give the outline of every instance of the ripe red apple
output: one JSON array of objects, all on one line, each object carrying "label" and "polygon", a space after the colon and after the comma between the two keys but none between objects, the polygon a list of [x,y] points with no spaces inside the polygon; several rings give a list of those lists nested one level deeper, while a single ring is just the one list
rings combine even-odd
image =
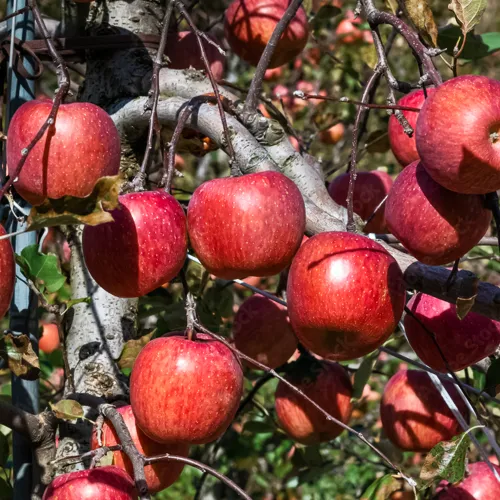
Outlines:
[{"label": "ripe red apple", "polygon": [[52,352],[59,348],[60,344],[58,325],[53,323],[43,323],[42,325],[43,329],[42,334],[39,340],[39,349],[47,354]]},{"label": "ripe red apple", "polygon": [[324,232],[310,238],[301,246],[291,265],[288,279],[287,294],[288,313],[295,333],[301,343],[313,353],[330,360],[350,360],[367,354],[383,344],[393,332],[402,314],[405,302],[405,289],[402,272],[394,259],[377,243],[363,236],[345,232]]},{"label": "ripe red apple", "polygon": [[[174,36],[168,38],[166,54],[170,60],[168,67],[172,69],[186,69],[190,67],[199,70],[205,70],[205,66],[201,54],[196,36],[192,31],[184,31],[178,33]],[[224,76],[224,72],[225,58],[214,45],[203,39],[203,45],[212,74],[216,80],[221,80]]]},{"label": "ripe red apple", "polygon": [[187,253],[187,240],[186,219],[181,205],[170,195],[161,190],[152,192],[130,193],[119,197],[120,207],[111,212],[115,221],[94,226],[85,226],[83,233],[83,251],[86,263],[90,273],[97,283],[108,292],[119,297],[138,297],[148,293],[175,277],[182,267]]},{"label": "ripe red apple", "polygon": [[362,21],[359,17],[355,17],[353,10],[347,10],[345,18],[340,21],[336,29],[337,42],[349,45],[363,40],[363,31],[359,27]]},{"label": "ripe red apple", "polygon": [[252,275],[262,277],[276,274],[289,265],[301,242],[305,228],[305,209],[302,196],[296,185],[281,173],[269,171],[233,178],[215,179],[204,183],[196,189],[191,198],[188,209],[188,229],[191,244],[201,262],[209,272],[223,279],[244,278]]},{"label": "ripe red apple", "polygon": [[389,194],[385,207],[385,215],[388,227],[391,233],[396,236],[408,251],[419,260],[430,265],[444,265],[461,257],[474,247],[485,234],[491,221],[491,212],[485,208],[482,196],[455,193],[444,188],[433,180],[421,163],[417,161],[406,167],[398,176]]},{"label": "ripe red apple", "polygon": [[405,317],[404,323],[407,337],[412,348],[422,361],[435,370],[447,373],[447,368],[438,349],[427,331],[432,332],[452,371],[459,371],[493,354],[500,344],[500,323],[484,316],[471,312],[469,312],[462,321],[457,316],[455,305],[421,293],[416,293],[410,300],[407,305],[417,319],[408,314]]},{"label": "ripe red apple", "polygon": [[[388,134],[392,152],[400,164],[404,167],[417,160],[419,160],[419,156],[417,151],[415,135],[416,125],[419,113],[410,111],[401,111],[414,131],[411,138],[405,133],[402,126],[394,114],[389,117]],[[397,103],[398,106],[421,108],[426,98],[434,92],[434,88],[427,88],[424,93],[423,89],[416,90],[401,98]]]},{"label": "ripe red apple", "polygon": [[[465,478],[454,486],[448,483],[442,485],[438,488],[439,494],[436,498],[439,500],[497,500],[500,493],[500,484],[486,462],[476,462],[468,465]],[[500,476],[500,467],[494,464],[493,466]]]},{"label": "ripe red apple", "polygon": [[[372,171],[370,172],[358,172],[354,188],[353,203],[354,212],[360,216],[365,221],[372,215],[376,207],[380,204],[390,191],[393,184],[392,178],[386,172],[380,171]],[[347,200],[350,178],[350,173],[345,173],[335,178],[330,184],[328,188],[330,195],[336,203],[347,208]],[[364,228],[364,233],[384,233],[388,232],[384,214],[384,207],[382,206],[374,217]]]},{"label": "ripe red apple", "polygon": [[[234,0],[226,10],[224,27],[226,38],[232,50],[242,59],[255,66],[258,62],[278,22],[283,16],[289,4],[289,0],[238,0]],[[269,68],[274,68],[285,64],[295,59],[305,47],[308,39],[308,28],[307,17],[304,8],[300,7],[280,39],[269,64]]]},{"label": "ripe red apple", "polygon": [[[399,370],[389,381],[385,387],[380,408],[382,424],[385,434],[394,445],[406,451],[417,451],[426,452],[433,448],[440,441],[449,440],[461,431],[460,426],[427,373],[423,371],[411,370]],[[467,418],[468,414],[467,407],[452,383],[444,381],[444,386],[452,398],[462,415]]]},{"label": "ripe red apple", "polygon": [[136,359],[131,375],[130,384],[130,402],[138,425],[145,434],[155,441],[169,443],[204,444],[213,441],[223,434],[233,419],[242,395],[243,383],[243,375],[240,363],[228,347],[206,335],[197,333],[196,340],[189,340],[179,335],[158,338],[148,343]]},{"label": "ripe red apple", "polygon": [[133,500],[137,499],[137,495],[134,483],[128,474],[118,467],[112,466],[105,466],[63,474],[55,478],[47,488],[43,496],[43,500]]},{"label": "ripe red apple", "polygon": [[282,67],[279,67],[275,68],[271,68],[266,70],[264,76],[264,80],[267,81],[273,81],[278,79],[282,76],[283,72],[283,68]]},{"label": "ripe red apple", "polygon": [[[6,314],[9,309],[14,290],[15,278],[15,262],[14,253],[9,239],[0,240],[0,274],[2,281],[2,285],[0,288],[0,319]],[[4,227],[0,223],[0,237],[6,234]]]},{"label": "ripe red apple", "polygon": [[500,104],[498,97],[500,90],[500,82],[483,76],[471,75],[463,75],[449,80],[443,84],[426,100],[418,117],[416,131],[416,142],[419,156],[427,171],[435,181],[451,191],[468,194],[483,194],[500,189]]},{"label": "ripe red apple", "polygon": [[[98,179],[103,176],[118,174],[120,162],[120,140],[117,129],[109,115],[102,109],[91,103],[77,102],[60,105],[54,125],[49,128],[31,151],[14,185],[18,193],[31,204],[37,205],[47,198],[60,198],[64,196],[85,197],[90,195]],[[29,145],[47,118],[52,108],[52,102],[48,100],[34,100],[25,103],[16,111],[9,126],[7,146],[7,160],[10,172],[13,172],[21,159],[23,149]]]},{"label": "ripe red apple", "polygon": [[[132,407],[130,405],[122,407],[116,409],[121,414],[130,433],[133,441],[139,452],[148,457],[167,453],[187,457],[189,453],[189,446],[181,443],[166,445],[154,441],[147,436],[137,427]],[[172,485],[179,477],[183,469],[184,464],[180,462],[168,461],[162,461],[145,466],[144,470],[147,484],[150,493],[154,493],[165,489]],[[101,441],[103,446],[113,446],[121,443],[113,426],[105,422],[102,428]],[[113,454],[113,464],[126,472],[133,478],[133,469],[132,464],[126,454],[120,451],[115,451]],[[92,450],[99,447],[96,430],[95,427],[92,434],[91,447]]]},{"label": "ripe red apple", "polygon": [[329,145],[334,145],[341,141],[344,137],[345,133],[345,127],[343,123],[337,123],[331,127],[326,130],[320,131],[319,138],[322,143]]},{"label": "ripe red apple", "polygon": [[242,303],[235,316],[233,326],[233,334],[235,346],[238,350],[273,369],[287,362],[294,353],[297,347],[297,340],[290,325],[286,308],[280,304],[260,295],[254,295]]},{"label": "ripe red apple", "polygon": [[[341,365],[327,361],[313,362],[312,368],[307,374],[303,375],[290,374],[286,376],[287,380],[297,387],[331,415],[347,425],[351,416],[352,408],[351,400],[352,394],[352,385],[350,379],[345,370]],[[281,426],[291,438],[298,442],[309,445],[330,441],[337,437],[344,430],[340,426],[328,420],[318,409],[291,390],[287,385],[280,381],[275,394],[275,407],[277,416]]]}]

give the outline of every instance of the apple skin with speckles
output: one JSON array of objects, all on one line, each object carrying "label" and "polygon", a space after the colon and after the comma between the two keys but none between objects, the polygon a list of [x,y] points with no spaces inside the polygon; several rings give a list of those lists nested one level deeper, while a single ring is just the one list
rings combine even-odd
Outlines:
[{"label": "apple skin with speckles", "polygon": [[[254,66],[258,64],[261,56],[272,35],[277,23],[281,20],[289,5],[289,0],[234,0],[226,10],[224,26],[226,39],[232,50],[241,58]],[[308,39],[308,29],[307,16],[303,6],[299,8],[278,42],[268,68],[274,68],[292,61],[303,51]]]},{"label": "apple skin with speckles", "polygon": [[500,98],[500,81],[477,75],[464,75],[449,80],[442,84],[426,100],[419,114],[416,127],[416,144],[419,157],[430,176],[445,188],[459,193],[472,194],[485,194],[500,189]]},{"label": "apple skin with speckles", "polygon": [[55,478],[45,491],[42,500],[137,500],[137,495],[134,483],[130,476],[120,468],[113,466],[105,466],[63,474]]},{"label": "apple skin with speckles", "polygon": [[190,242],[197,256],[208,271],[220,278],[227,279],[245,278],[249,276],[265,277],[277,274],[288,266],[300,245],[305,229],[305,208],[302,196],[295,183],[279,172],[267,171],[234,178],[215,179],[204,183],[195,190],[189,203],[187,217]]},{"label": "apple skin with speckles", "polygon": [[485,234],[489,227],[491,219],[491,211],[485,208],[483,196],[456,193],[444,188],[433,180],[421,163],[417,161],[405,168],[399,175],[389,193],[385,206],[385,217],[390,231],[415,258],[428,265],[443,265],[452,262],[461,257],[473,248]]},{"label": "apple skin with speckles", "polygon": [[366,355],[384,343],[394,331],[402,315],[405,302],[405,287],[402,273],[397,263],[381,245],[363,236],[346,232],[324,232],[310,238],[301,246],[292,263],[289,274],[287,288],[288,313],[295,333],[301,343],[312,352],[326,359],[337,361],[354,359]]},{"label": "apple skin with speckles", "polygon": [[[371,216],[378,205],[382,202],[389,192],[394,182],[388,173],[381,171],[372,171],[370,172],[358,172],[354,188],[353,203],[354,212],[360,216],[365,221]],[[347,198],[350,179],[350,173],[345,173],[335,178],[329,185],[328,190],[330,195],[335,202],[342,206],[347,207]],[[370,222],[364,228],[364,233],[387,233],[387,227],[384,215],[384,206],[381,206]]]},{"label": "apple skin with speckles", "polygon": [[[463,480],[454,485],[443,481],[436,490],[438,493],[434,500],[497,500],[500,494],[500,483],[496,478],[486,462],[476,462],[468,465],[466,471],[466,475]],[[492,465],[500,476],[500,467],[494,464]]]},{"label": "apple skin with speckles", "polygon": [[[130,433],[132,440],[139,452],[148,457],[169,453],[169,454],[187,457],[189,453],[189,446],[185,444],[179,443],[168,445],[159,443],[151,439],[147,436],[137,427],[131,405],[127,405],[116,409],[122,416],[124,421]],[[172,485],[179,477],[184,467],[183,462],[167,461],[160,461],[144,467],[145,476],[149,492],[155,493],[165,489]],[[113,446],[121,443],[113,426],[109,424],[106,420],[102,427],[101,441],[103,446]],[[131,461],[123,451],[115,451],[113,454],[113,464],[127,472],[133,478],[133,467]],[[94,428],[91,441],[91,450],[99,448],[96,428]]]},{"label": "apple skin with speckles", "polygon": [[[324,415],[310,403],[290,389],[287,385],[280,381],[275,394],[275,407],[277,416],[281,426],[291,438],[300,443],[308,445],[312,445],[333,440],[343,431],[342,427],[326,419]],[[318,369],[316,373],[309,373],[297,380],[290,374],[286,376],[287,380],[293,384],[331,415],[347,425],[352,414],[352,385],[346,370],[339,364],[323,360],[317,363]]]},{"label": "apple skin with speckles", "polygon": [[[448,371],[440,352],[441,350],[450,367],[454,371],[459,371],[493,354],[500,344],[500,322],[491,319],[471,311],[461,320],[457,317],[456,306],[426,294],[416,293],[406,305],[416,318],[409,314],[405,316],[404,322],[407,338],[412,348],[422,361],[433,369],[444,373]],[[437,348],[428,332],[432,332],[440,348]]]},{"label": "apple skin with speckles", "polygon": [[235,347],[244,354],[272,368],[276,368],[287,362],[294,353],[297,347],[297,340],[291,327],[286,309],[284,306],[264,296],[256,294],[244,301],[238,310],[235,316],[232,329]]},{"label": "apple skin with speckles", "polygon": [[[78,103],[62,104],[59,108],[54,125],[50,127],[30,152],[14,186],[17,192],[32,205],[39,205],[47,198],[57,199],[67,195],[82,198],[91,194],[96,183],[100,177],[118,174],[120,163],[120,137],[111,117],[101,108],[92,103]],[[27,101],[15,113],[9,126],[7,146],[7,162],[10,174],[13,174],[22,156],[22,150],[29,145],[47,118],[52,108],[52,101],[48,100]]]},{"label": "apple skin with speckles", "polygon": [[[393,444],[404,451],[428,452],[438,443],[450,439],[461,432],[461,427],[427,373],[423,371],[413,370],[400,370],[390,379],[385,387],[380,408],[381,419],[384,432]],[[466,405],[452,382],[443,381],[444,387],[450,395],[463,417],[467,421],[468,413]]]},{"label": "apple skin with speckles", "polygon": [[[416,143],[416,134],[415,130],[419,113],[411,111],[401,111],[414,131],[411,137],[406,134],[402,126],[394,114],[390,115],[388,127],[388,133],[391,149],[394,155],[400,164],[405,167],[415,161],[419,160]],[[421,108],[426,99],[426,95],[429,96],[434,92],[434,88],[426,88],[425,94],[423,89],[416,90],[402,97],[397,103],[398,106],[404,107]]]},{"label": "apple skin with speckles", "polygon": [[187,237],[186,218],[180,203],[169,194],[162,191],[130,193],[119,197],[120,206],[111,212],[114,221],[94,226],[85,226],[83,233],[83,252],[86,264],[91,275],[98,284],[109,293],[118,297],[140,297],[154,290],[177,275],[185,261],[187,253]]},{"label": "apple skin with speckles", "polygon": [[[2,285],[0,288],[0,319],[6,314],[9,309],[14,290],[15,278],[15,259],[13,250],[9,239],[0,240],[0,278]],[[3,226],[0,224],[0,236],[4,236],[6,232]]]},{"label": "apple skin with speckles", "polygon": [[152,340],[142,349],[133,366],[130,382],[130,400],[137,424],[144,433],[154,440],[163,443],[205,444],[214,441],[224,433],[232,421],[239,405],[243,388],[243,372],[239,361],[228,347],[206,334],[196,334],[196,340],[188,340],[181,332]]}]

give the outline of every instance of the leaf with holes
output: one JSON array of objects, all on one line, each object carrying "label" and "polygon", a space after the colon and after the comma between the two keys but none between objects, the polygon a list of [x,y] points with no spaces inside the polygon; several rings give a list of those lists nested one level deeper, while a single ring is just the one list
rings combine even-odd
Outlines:
[{"label": "leaf with holes", "polygon": [[439,443],[429,452],[425,458],[420,475],[420,478],[425,481],[433,481],[439,478],[449,481],[451,483],[455,483],[461,480],[465,476],[466,458],[467,451],[470,444],[470,439],[467,433],[463,433],[456,436],[451,441],[444,441]]},{"label": "leaf with holes", "polygon": [[61,400],[55,404],[49,403],[50,406],[55,415],[58,419],[71,421],[76,420],[80,418],[84,418],[84,414],[82,406],[77,401],[71,400]]},{"label": "leaf with holes", "polygon": [[38,357],[34,351],[28,335],[24,334],[15,335],[11,333],[7,333],[0,342],[0,356],[4,359],[12,373],[25,380],[37,380],[40,373],[40,367]]},{"label": "leaf with holes", "polygon": [[124,346],[118,362],[118,366],[122,369],[128,368],[132,369],[136,359],[143,347],[151,340],[155,333],[155,329],[152,332],[137,339],[133,339],[126,342]]},{"label": "leaf with holes", "polygon": [[448,7],[454,14],[461,28],[464,35],[473,29],[480,21],[483,15],[487,5],[487,0],[452,0],[448,6]]},{"label": "leaf with holes", "polygon": [[429,6],[427,0],[404,0],[404,6],[408,16],[415,26],[417,30],[424,40],[434,47],[437,46],[438,31],[431,8]]},{"label": "leaf with holes", "polygon": [[397,479],[397,478],[390,474],[386,474],[386,475],[378,479],[370,485],[367,489],[362,495],[360,500],[384,500],[391,497],[390,496],[392,493],[401,489],[402,485],[401,481]]}]

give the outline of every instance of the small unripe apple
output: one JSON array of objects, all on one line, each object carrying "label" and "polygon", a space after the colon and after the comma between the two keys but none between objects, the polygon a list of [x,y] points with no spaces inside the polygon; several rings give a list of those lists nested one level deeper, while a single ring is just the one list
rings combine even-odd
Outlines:
[{"label": "small unripe apple", "polygon": [[220,278],[227,279],[245,278],[249,276],[270,276],[278,273],[288,266],[300,245],[305,229],[305,210],[303,198],[295,183],[279,172],[267,171],[234,178],[215,179],[204,183],[196,189],[191,198],[188,208],[188,227],[190,242],[197,256],[208,271]]},{"label": "small unripe apple", "polygon": [[54,351],[60,347],[60,342],[58,325],[53,323],[43,323],[43,329],[42,334],[39,340],[39,349],[44,352],[48,354]]},{"label": "small unripe apple", "polygon": [[[233,51],[240,57],[252,65],[256,66],[277,24],[288,8],[289,0],[245,0],[234,0],[226,10],[224,26],[227,41]],[[295,59],[303,51],[308,39],[308,29],[307,16],[304,7],[300,7],[279,40],[268,67],[273,68],[283,65]]]},{"label": "small unripe apple", "polygon": [[[57,199],[64,196],[85,197],[91,194],[98,179],[103,176],[117,175],[120,164],[120,139],[117,129],[109,115],[102,108],[90,103],[77,102],[60,105],[55,122],[45,133],[30,152],[14,186],[17,192],[32,205],[39,205],[47,198]],[[25,103],[16,111],[9,125],[7,148],[7,160],[10,172],[13,172],[21,159],[23,149],[29,145],[49,115],[52,108],[52,100],[34,100]]]},{"label": "small unripe apple", "polygon": [[[331,415],[346,424],[350,421],[352,409],[351,401],[352,393],[352,384],[344,368],[339,364],[326,361],[314,361],[306,374],[289,374],[285,378],[298,388]],[[281,426],[291,438],[298,442],[309,445],[330,441],[336,437],[343,431],[342,427],[328,420],[317,408],[290,389],[287,385],[280,381],[275,394],[275,407],[278,419]]]},{"label": "small unripe apple", "polygon": [[[449,440],[461,431],[460,425],[426,372],[414,370],[399,370],[389,381],[385,387],[380,408],[382,424],[386,435],[393,444],[403,450],[426,452],[430,450],[439,442]],[[443,381],[443,385],[452,398],[462,415],[467,419],[468,413],[466,405],[452,382]]]}]

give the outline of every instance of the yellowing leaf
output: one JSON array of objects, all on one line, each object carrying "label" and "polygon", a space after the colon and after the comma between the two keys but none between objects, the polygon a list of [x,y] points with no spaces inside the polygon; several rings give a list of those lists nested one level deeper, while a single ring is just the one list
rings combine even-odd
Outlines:
[{"label": "yellowing leaf", "polygon": [[38,378],[40,371],[39,359],[33,349],[29,336],[25,334],[15,335],[11,333],[7,333],[2,339],[0,343],[0,355],[6,362],[10,370],[18,377],[27,380],[35,380]]},{"label": "yellowing leaf", "polygon": [[487,5],[487,0],[452,0],[448,6],[448,7],[454,14],[464,34],[465,34],[472,30],[480,21],[483,15]]},{"label": "yellowing leaf", "polygon": [[55,415],[58,419],[67,420],[76,420],[84,417],[83,407],[77,401],[71,400],[61,400],[55,404],[49,403],[51,408]]},{"label": "yellowing leaf", "polygon": [[457,317],[462,321],[465,317],[471,310],[474,305],[477,294],[468,298],[464,298],[458,297],[456,301],[456,309]]},{"label": "yellowing leaf", "polygon": [[135,360],[142,349],[152,338],[156,330],[153,330],[152,332],[137,339],[133,339],[126,342],[124,346],[118,362],[118,365],[121,369],[128,368],[132,369],[135,362]]},{"label": "yellowing leaf", "polygon": [[427,0],[404,0],[404,6],[408,17],[412,21],[422,38],[434,47],[437,46],[438,29],[434,19],[432,11],[429,6]]}]

